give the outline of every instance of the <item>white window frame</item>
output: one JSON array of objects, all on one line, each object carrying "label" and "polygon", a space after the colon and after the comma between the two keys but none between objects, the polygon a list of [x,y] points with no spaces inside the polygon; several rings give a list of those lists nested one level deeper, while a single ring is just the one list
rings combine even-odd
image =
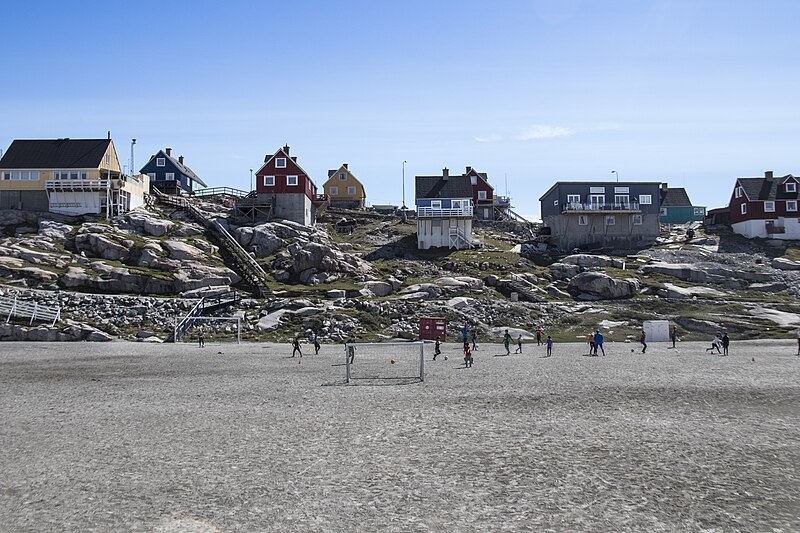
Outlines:
[{"label": "white window frame", "polygon": [[40,175],[39,171],[35,170],[14,170],[10,171],[3,171],[3,181],[37,181],[40,179]]},{"label": "white window frame", "polygon": [[350,195],[354,195],[358,192],[357,191],[355,186],[348,186],[347,189],[347,194]]},{"label": "white window frame", "polygon": [[664,217],[668,215],[668,209],[665,207],[661,207],[659,211],[659,215],[660,217]]},{"label": "white window frame", "polygon": [[786,203],[786,211],[789,212],[794,212],[798,211],[798,204],[797,200],[787,200]]},{"label": "white window frame", "polygon": [[743,196],[743,188],[740,186],[739,186],[735,188],[735,198],[737,198],[737,199]]},{"label": "white window frame", "polygon": [[174,181],[175,179],[175,173],[173,172],[168,172],[170,173],[165,173],[165,179]]},{"label": "white window frame", "polygon": [[579,194],[568,194],[566,198],[567,205],[568,204],[580,204],[581,200],[581,195]]},{"label": "white window frame", "polygon": [[298,175],[287,175],[286,178],[286,185],[289,186],[297,186],[298,184]]},{"label": "white window frame", "polygon": [[278,168],[286,168],[287,164],[287,160],[288,159],[280,157],[282,158],[276,158],[275,161],[275,167]]},{"label": "white window frame", "polygon": [[648,194],[641,194],[643,195],[639,195],[639,204],[642,205],[652,205],[652,195]]},{"label": "white window frame", "polygon": [[271,187],[275,186],[275,176],[273,175],[265,175],[263,181],[264,186],[267,187]]},{"label": "white window frame", "polygon": [[606,226],[615,226],[616,224],[616,220],[614,215],[606,215],[604,218],[604,222]]},{"label": "white window frame", "polygon": [[441,210],[442,208],[442,204],[441,200],[432,200],[431,203],[430,208],[432,209],[436,209]]},{"label": "white window frame", "polygon": [[560,200],[556,199],[553,202],[554,207],[559,205],[559,201]]},{"label": "white window frame", "polygon": [[478,201],[479,200],[486,200],[487,198],[487,191],[483,190],[479,190],[477,194]]},{"label": "white window frame", "polygon": [[746,203],[742,203],[740,206],[740,214],[744,215],[747,214],[747,205]]},{"label": "white window frame", "polygon": [[578,225],[581,226],[587,226],[588,224],[588,216],[586,215],[579,215],[578,218]]},{"label": "white window frame", "polygon": [[483,211],[483,218],[485,219],[489,219],[491,216],[491,210],[488,208],[484,208]]},{"label": "white window frame", "polygon": [[629,187],[614,187],[614,193],[617,194],[623,194],[628,195],[630,194]]},{"label": "white window frame", "polygon": [[149,180],[155,181],[156,179],[156,173],[147,173],[147,176],[151,179]]},{"label": "white window frame", "polygon": [[605,206],[605,194],[590,194],[589,199],[589,205],[595,207],[590,207],[590,209],[595,208],[601,208]]},{"label": "white window frame", "polygon": [[159,167],[165,167],[166,159],[164,158],[156,158],[156,166]]},{"label": "white window frame", "polygon": [[697,216],[704,216],[705,214],[705,209],[702,207],[694,207],[693,210],[694,215]]},{"label": "white window frame", "polygon": [[338,190],[338,186],[331,186],[330,188],[330,192],[331,196],[338,196],[339,192]]},{"label": "white window frame", "polygon": [[630,199],[629,195],[625,194],[615,194],[614,201],[614,206],[619,206],[627,209],[630,205]]},{"label": "white window frame", "polygon": [[634,214],[632,218],[632,221],[633,225],[637,226],[639,225],[643,225],[643,216],[640,214]]},{"label": "white window frame", "polygon": [[775,211],[775,201],[764,201],[764,212],[767,213],[774,213]]},{"label": "white window frame", "polygon": [[346,181],[347,177],[346,173],[340,173],[339,176],[339,180],[342,181]]},{"label": "white window frame", "polygon": [[788,193],[797,192],[797,187],[795,182],[787,182],[786,184],[785,191]]}]

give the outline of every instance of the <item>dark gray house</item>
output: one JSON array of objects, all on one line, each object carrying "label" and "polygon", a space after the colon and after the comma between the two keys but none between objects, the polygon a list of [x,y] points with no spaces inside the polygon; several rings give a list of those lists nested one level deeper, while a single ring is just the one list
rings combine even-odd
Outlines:
[{"label": "dark gray house", "polygon": [[177,160],[172,157],[172,148],[166,148],[151,157],[147,164],[143,166],[139,173],[149,175],[151,188],[156,188],[167,194],[179,194],[183,192],[191,194],[195,190],[203,188],[207,186],[189,167],[184,164],[184,157],[180,156]]},{"label": "dark gray house", "polygon": [[660,229],[659,225],[661,184],[657,182],[557,182],[540,198],[542,219],[545,227],[550,229],[552,244],[565,251],[576,248],[587,250],[606,248],[625,250],[633,250],[651,245],[659,235]]}]

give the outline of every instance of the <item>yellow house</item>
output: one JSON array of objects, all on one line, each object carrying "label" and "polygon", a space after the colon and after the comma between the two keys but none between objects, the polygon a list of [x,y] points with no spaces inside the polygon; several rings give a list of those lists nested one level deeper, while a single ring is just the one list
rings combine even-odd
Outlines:
[{"label": "yellow house", "polygon": [[144,203],[144,194],[150,189],[148,176],[122,176],[119,162],[113,141],[109,139],[97,139],[14,140],[0,161],[0,209],[16,209],[32,211],[48,211],[69,215],[95,214],[109,216],[127,211]]},{"label": "yellow house", "polygon": [[325,195],[330,197],[330,207],[340,207],[358,209],[364,208],[365,204],[365,191],[362,184],[349,170],[347,163],[343,163],[339,169],[328,171],[328,179],[323,186]]}]

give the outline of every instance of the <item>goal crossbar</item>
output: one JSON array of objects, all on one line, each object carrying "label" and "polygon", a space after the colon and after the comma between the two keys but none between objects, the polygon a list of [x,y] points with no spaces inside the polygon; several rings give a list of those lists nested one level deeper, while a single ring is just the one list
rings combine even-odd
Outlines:
[{"label": "goal crossbar", "polygon": [[356,343],[346,343],[344,352],[347,384],[356,379],[377,380],[401,380],[416,379],[424,382],[424,342],[418,341],[416,342]]}]

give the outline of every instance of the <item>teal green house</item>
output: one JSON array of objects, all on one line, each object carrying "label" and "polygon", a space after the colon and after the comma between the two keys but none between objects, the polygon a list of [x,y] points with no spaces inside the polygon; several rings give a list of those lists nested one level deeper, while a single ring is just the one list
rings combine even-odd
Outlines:
[{"label": "teal green house", "polygon": [[684,188],[669,188],[666,183],[662,183],[661,188],[660,223],[679,224],[683,224],[696,221],[701,222],[705,219],[706,207],[700,206],[693,206]]}]

